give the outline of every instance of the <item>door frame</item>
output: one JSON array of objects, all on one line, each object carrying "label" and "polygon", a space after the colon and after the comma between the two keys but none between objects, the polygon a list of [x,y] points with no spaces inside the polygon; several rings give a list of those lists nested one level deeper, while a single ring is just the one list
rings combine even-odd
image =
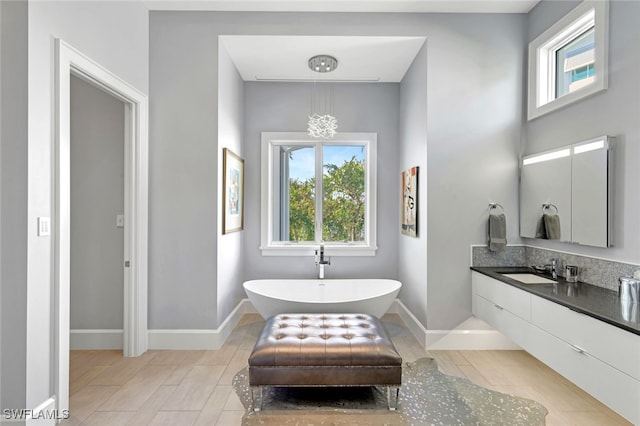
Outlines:
[{"label": "door frame", "polygon": [[124,283],[124,329],[123,356],[139,356],[147,350],[147,314],[148,226],[148,101],[147,96],[105,68],[60,39],[54,39],[55,49],[54,162],[54,180],[52,241],[54,257],[53,278],[54,287],[53,332],[54,348],[52,356],[54,390],[57,410],[69,410],[70,264],[70,166],[70,75],[78,77],[120,100],[124,103],[125,125],[124,145],[125,175]]}]

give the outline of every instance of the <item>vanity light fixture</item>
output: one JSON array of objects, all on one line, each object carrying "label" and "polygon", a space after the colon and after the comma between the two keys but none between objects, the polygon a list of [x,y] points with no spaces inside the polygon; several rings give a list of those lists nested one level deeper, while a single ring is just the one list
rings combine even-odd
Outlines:
[{"label": "vanity light fixture", "polygon": [[[333,113],[333,83],[328,83],[328,88],[323,82],[321,90],[317,87],[315,77],[314,79],[311,98],[311,110],[308,119],[308,134],[313,137],[319,138],[330,139],[335,136],[337,129],[337,120]],[[318,55],[311,57],[308,61],[308,68],[315,73],[325,74],[333,71],[337,68],[338,62],[335,57],[328,55]]]},{"label": "vanity light fixture", "polygon": [[535,164],[541,162],[548,161],[564,157],[570,156],[571,152],[569,148],[565,148],[567,149],[563,149],[549,152],[524,158],[523,161],[523,165]]}]

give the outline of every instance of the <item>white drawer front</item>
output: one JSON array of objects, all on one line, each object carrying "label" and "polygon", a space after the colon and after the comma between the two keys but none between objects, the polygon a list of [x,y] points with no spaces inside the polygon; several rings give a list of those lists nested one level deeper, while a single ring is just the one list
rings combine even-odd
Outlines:
[{"label": "white drawer front", "polygon": [[[531,299],[532,307],[532,323],[565,341],[581,348],[593,356],[620,370],[640,381],[640,336],[626,331],[601,321],[571,310],[565,307],[533,295]],[[640,395],[638,399],[640,405]]]},{"label": "white drawer front", "polygon": [[634,424],[640,424],[640,382],[586,353],[582,353],[579,349],[532,325],[530,332],[531,346],[527,349],[530,353],[605,404]]},{"label": "white drawer front", "polygon": [[530,303],[531,295],[524,291],[479,273],[475,272],[472,275],[473,284],[476,294],[508,310],[523,319],[530,321],[531,313]]},{"label": "white drawer front", "polygon": [[517,344],[523,346],[528,335],[528,328],[532,326],[527,322],[518,317],[507,310],[498,306],[494,303],[487,300],[481,296],[477,296],[476,301],[476,307],[477,311],[476,316],[484,321],[503,334]]}]

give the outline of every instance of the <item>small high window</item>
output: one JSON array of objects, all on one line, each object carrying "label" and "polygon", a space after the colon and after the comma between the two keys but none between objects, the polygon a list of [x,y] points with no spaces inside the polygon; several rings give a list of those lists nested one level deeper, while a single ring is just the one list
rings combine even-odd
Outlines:
[{"label": "small high window", "polygon": [[339,134],[331,140],[318,140],[301,133],[263,133],[262,165],[263,169],[262,194],[262,255],[309,255],[322,241],[333,255],[375,255],[375,159],[376,139],[375,134]]},{"label": "small high window", "polygon": [[529,44],[529,85],[528,118],[532,119],[584,98],[607,88],[607,43],[608,1],[585,1]]}]

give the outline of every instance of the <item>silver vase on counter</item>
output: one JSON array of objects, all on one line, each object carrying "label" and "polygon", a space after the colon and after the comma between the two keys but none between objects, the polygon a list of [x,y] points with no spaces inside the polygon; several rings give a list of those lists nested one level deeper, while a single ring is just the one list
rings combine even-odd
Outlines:
[{"label": "silver vase on counter", "polygon": [[632,277],[619,277],[619,287],[618,291],[619,297],[621,302],[637,303],[640,299],[640,280]]},{"label": "silver vase on counter", "polygon": [[565,280],[568,282],[574,282],[574,283],[578,281],[578,266],[570,265],[566,265],[565,268]]}]

